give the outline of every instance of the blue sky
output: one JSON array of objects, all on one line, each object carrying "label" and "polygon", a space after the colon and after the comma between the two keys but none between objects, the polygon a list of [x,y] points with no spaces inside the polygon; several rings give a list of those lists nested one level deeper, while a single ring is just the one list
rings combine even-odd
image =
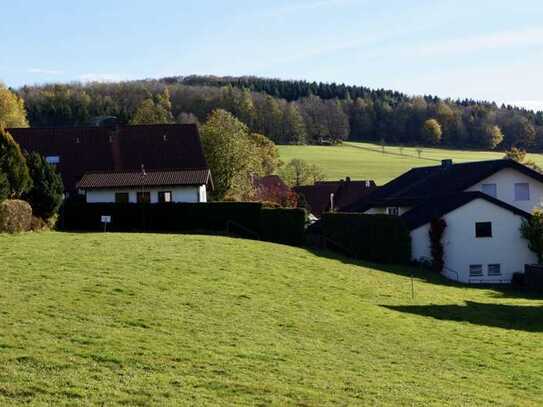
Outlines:
[{"label": "blue sky", "polygon": [[244,75],[337,82],[398,90],[411,94],[430,94],[446,97],[466,97],[504,102],[543,109],[543,1],[428,0],[294,0],[254,1],[94,0],[13,0],[3,6],[0,28],[0,80],[11,86],[49,82],[132,79],[191,74]]}]

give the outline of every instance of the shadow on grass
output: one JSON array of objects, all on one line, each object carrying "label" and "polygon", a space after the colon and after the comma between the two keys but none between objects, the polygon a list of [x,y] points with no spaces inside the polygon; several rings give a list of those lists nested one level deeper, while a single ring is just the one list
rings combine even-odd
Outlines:
[{"label": "shadow on grass", "polygon": [[419,266],[411,265],[385,264],[371,262],[352,258],[335,251],[312,248],[306,248],[308,251],[317,256],[340,261],[346,264],[369,268],[406,277],[412,277],[428,283],[443,286],[476,289],[490,290],[489,296],[493,298],[500,298],[523,299],[543,300],[543,295],[540,293],[529,291],[514,287],[509,284],[468,284],[456,282],[430,270]]},{"label": "shadow on grass", "polygon": [[395,311],[429,317],[440,320],[463,322],[479,325],[531,332],[543,332],[543,306],[521,306],[501,304],[491,304],[466,301],[466,305],[408,305],[396,306],[382,305],[382,307]]}]

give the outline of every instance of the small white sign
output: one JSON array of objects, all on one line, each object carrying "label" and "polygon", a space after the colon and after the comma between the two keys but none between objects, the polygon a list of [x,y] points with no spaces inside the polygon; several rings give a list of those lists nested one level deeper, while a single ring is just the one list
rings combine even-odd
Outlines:
[{"label": "small white sign", "polygon": [[111,223],[111,216],[101,216],[101,222],[104,223]]}]

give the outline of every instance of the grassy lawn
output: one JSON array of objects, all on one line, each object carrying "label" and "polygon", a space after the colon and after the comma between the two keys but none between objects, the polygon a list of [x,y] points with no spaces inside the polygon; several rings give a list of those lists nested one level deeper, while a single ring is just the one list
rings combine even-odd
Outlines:
[{"label": "grassy lawn", "polygon": [[[385,146],[385,154],[379,145],[364,143],[347,142],[340,146],[279,146],[280,158],[286,162],[294,158],[299,158],[318,165],[323,169],[328,179],[339,179],[349,175],[354,179],[374,179],[378,184],[382,184],[397,176],[413,167],[437,165],[441,159],[451,158],[455,162],[460,162],[495,159],[503,158],[503,152],[470,151],[424,148],[420,160],[414,147],[405,147],[401,153],[399,146]],[[528,157],[543,167],[543,154],[530,154]]]},{"label": "grassy lawn", "polygon": [[[418,272],[398,267],[379,268],[330,255],[320,257],[307,250],[254,241],[194,235],[88,234],[42,233],[0,237],[0,406],[27,403],[34,405],[356,405],[458,405],[537,406],[543,398],[543,300],[499,290],[456,286]],[[410,271],[415,273],[415,299],[411,299]]]}]

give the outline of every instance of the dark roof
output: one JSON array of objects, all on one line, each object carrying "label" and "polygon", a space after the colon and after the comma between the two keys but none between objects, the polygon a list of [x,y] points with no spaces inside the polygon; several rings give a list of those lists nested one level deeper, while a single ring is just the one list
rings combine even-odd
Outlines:
[{"label": "dark roof", "polygon": [[289,193],[290,189],[286,183],[282,179],[282,178],[277,175],[269,175],[261,177],[257,176],[253,178],[253,185],[258,189],[265,191],[274,190],[280,193]]},{"label": "dark roof", "polygon": [[211,181],[209,169],[196,169],[194,170],[153,170],[149,171],[145,170],[145,176],[141,171],[102,172],[93,172],[85,174],[76,186],[81,189],[90,189],[122,187],[162,186],[195,185],[204,185]]},{"label": "dark roof", "polygon": [[339,182],[337,183],[318,183],[313,185],[301,186],[297,186],[293,188],[296,193],[304,197],[310,208],[311,213],[318,217],[329,207],[330,201],[330,194],[336,192],[339,186]]},{"label": "dark roof", "polygon": [[342,211],[346,207],[350,206],[359,200],[368,195],[376,188],[375,182],[372,180],[367,181],[349,181],[341,182],[339,187],[334,197],[336,209]]},{"label": "dark roof", "polygon": [[337,181],[323,181],[317,182],[313,185],[293,187],[295,192],[304,196],[311,209],[311,213],[318,217],[324,212],[330,208],[330,194],[334,193],[334,204],[337,209],[341,210],[345,207],[349,206],[358,201],[371,192],[375,188],[375,181],[353,181],[348,179]]},{"label": "dark roof", "polygon": [[24,150],[37,152],[44,156],[60,156],[60,162],[57,167],[63,179],[65,189],[69,191],[74,190],[77,183],[85,173],[101,171],[123,171],[140,170],[142,163],[148,171],[155,169],[208,169],[201,145],[197,127],[193,124],[148,125],[117,127],[34,128],[7,129]]},{"label": "dark roof", "polygon": [[504,159],[453,164],[447,166],[437,166],[414,168],[377,189],[368,196],[347,208],[351,211],[362,212],[374,206],[386,206],[388,202],[416,202],[434,195],[445,195],[460,192],[503,169],[509,168],[514,169],[531,177],[543,182],[543,174],[512,160]]},{"label": "dark roof", "polygon": [[483,199],[518,215],[527,218],[532,215],[518,208],[478,191],[464,192],[450,194],[433,196],[414,208],[405,213],[401,216],[410,230],[415,229],[429,222],[434,218],[438,218],[476,199]]}]

